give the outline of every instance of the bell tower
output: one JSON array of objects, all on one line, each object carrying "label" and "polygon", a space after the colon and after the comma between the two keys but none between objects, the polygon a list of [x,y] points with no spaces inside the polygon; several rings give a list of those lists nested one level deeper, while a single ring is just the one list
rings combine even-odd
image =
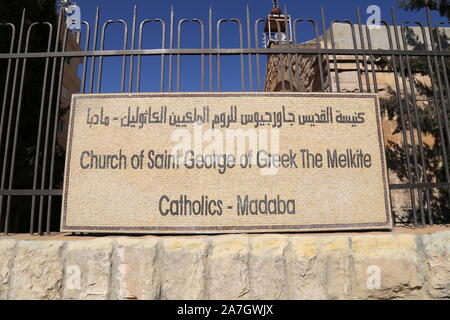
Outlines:
[{"label": "bell tower", "polygon": [[264,35],[264,47],[267,48],[271,47],[272,44],[287,44],[292,43],[292,25],[291,16],[286,13],[283,14],[281,9],[278,4],[279,0],[272,0],[273,4],[272,10],[269,14],[265,24]]}]

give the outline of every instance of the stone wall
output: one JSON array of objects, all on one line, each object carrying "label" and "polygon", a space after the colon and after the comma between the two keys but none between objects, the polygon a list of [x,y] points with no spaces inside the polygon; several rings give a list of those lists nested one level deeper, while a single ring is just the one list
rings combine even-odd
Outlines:
[{"label": "stone wall", "polygon": [[366,234],[256,235],[231,235],[186,237],[108,237],[91,240],[20,240],[6,239],[0,240],[0,299],[431,299],[450,298],[450,230],[427,234],[397,234],[375,233]]},{"label": "stone wall", "polygon": [[[265,92],[291,91],[298,92],[315,92],[322,91],[320,73],[320,63],[322,64],[323,80],[323,91],[328,90],[328,80],[326,62],[324,58],[320,61],[318,55],[302,55],[298,54],[282,55],[277,54],[273,55],[268,55],[266,67],[266,73],[264,87]],[[308,43],[295,45],[272,45],[272,48],[317,48],[316,44],[309,44]],[[282,79],[284,79],[285,84],[283,89]]]},{"label": "stone wall", "polygon": [[[374,82],[376,81],[382,111],[391,99],[398,105],[396,95],[404,96],[400,67],[397,76],[392,70],[391,60],[386,69],[377,64],[379,57],[361,56],[351,55],[322,55],[322,61],[315,55],[276,54],[268,56],[264,86],[264,90],[269,92],[284,91],[315,92],[328,91],[331,85],[331,91],[337,92],[337,83],[339,83],[339,92],[361,92],[359,80],[361,81],[362,91],[375,92]],[[369,30],[362,26],[362,43],[358,25],[351,26],[346,23],[333,23],[334,49],[355,49],[351,29],[355,30],[356,48],[368,48],[368,31],[370,35],[370,42],[373,50],[386,50],[391,49],[386,27]],[[404,145],[412,145],[412,135],[417,148],[419,145],[418,133],[416,129],[412,129],[413,134],[406,130],[405,135],[407,142],[405,144],[403,132],[400,125],[401,115],[397,106],[393,119],[389,118],[387,113],[382,113],[382,122],[385,147],[395,153],[395,148],[404,149]],[[404,189],[391,190],[392,207],[395,213],[395,222],[412,223],[413,201],[417,207],[421,206],[417,194],[412,201],[409,189]],[[431,87],[431,79],[426,75],[415,73],[414,80],[415,102],[419,108],[426,108],[433,104],[432,95],[428,97],[421,92],[420,87]],[[409,27],[409,37],[405,47],[402,40],[398,42],[401,46],[397,47],[394,35],[394,28],[390,28],[394,49],[418,50],[424,43],[421,27]],[[407,175],[397,174],[407,169],[398,165],[397,160],[392,157],[387,160],[390,166],[388,178],[390,184],[404,184],[408,183]],[[435,161],[438,165],[434,167],[428,167],[429,183],[436,183],[443,165],[443,160],[436,156]],[[429,132],[421,131],[422,146],[440,154],[435,147],[435,136]],[[312,40],[299,44],[282,45],[272,44],[273,48],[317,48],[317,42],[312,34]],[[439,28],[441,39],[444,46],[449,45],[450,28]],[[331,31],[329,28],[326,32],[327,46],[331,50]],[[321,48],[325,48],[324,37],[320,36],[318,40]],[[430,51],[431,43],[427,29],[425,36]],[[321,63],[324,83],[321,89],[320,63]],[[397,26],[397,33],[401,37],[401,29]],[[399,93],[395,82],[399,84]],[[406,114],[405,122],[409,119]],[[415,121],[412,117],[409,122]],[[408,83],[407,88],[412,89]]]}]

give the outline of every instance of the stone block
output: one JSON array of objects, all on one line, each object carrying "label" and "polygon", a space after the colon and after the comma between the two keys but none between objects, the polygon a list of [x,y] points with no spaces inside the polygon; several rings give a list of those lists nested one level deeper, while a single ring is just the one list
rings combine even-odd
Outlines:
[{"label": "stone block", "polygon": [[425,265],[424,271],[429,294],[431,298],[442,299],[450,299],[450,231],[446,232],[442,232],[423,235],[422,238],[424,251]]},{"label": "stone block", "polygon": [[290,299],[326,299],[325,273],[326,273],[325,265],[320,255],[321,237],[292,236],[287,249],[287,267],[286,271],[288,283],[288,290]]},{"label": "stone block", "polygon": [[116,240],[116,251],[115,260],[117,264],[113,279],[114,297],[118,299],[140,299],[151,300],[159,298],[160,282],[157,266],[158,238],[148,239],[136,239],[123,237]]},{"label": "stone block", "polygon": [[62,293],[63,265],[63,261],[62,254],[64,243],[63,241],[42,241],[35,240],[31,241],[19,241],[17,245],[12,273],[12,279],[9,299],[28,300],[48,300],[61,299]]},{"label": "stone block", "polygon": [[112,260],[113,244],[114,240],[106,238],[104,239],[100,238],[95,240],[78,240],[68,241],[67,248],[65,254],[66,259],[65,266],[64,292],[63,299],[100,300],[110,299],[110,281],[112,265]]},{"label": "stone block", "polygon": [[15,248],[18,241],[12,240],[0,240],[0,257],[1,255],[0,264],[0,300],[4,300],[8,298],[8,293],[10,286],[12,267],[13,260],[15,255]]},{"label": "stone block", "polygon": [[251,295],[252,299],[283,299],[288,298],[286,290],[287,284],[285,274],[285,252],[288,242],[288,237],[281,235],[269,235],[263,236],[250,237],[250,244],[251,249],[250,258],[250,273]]},{"label": "stone block", "polygon": [[424,293],[423,291],[424,282],[423,275],[420,268],[420,259],[416,239],[416,235],[409,234],[395,235],[383,235],[370,235],[356,236],[352,237],[352,245],[354,268],[352,283],[353,297],[357,299],[413,299],[422,298]]},{"label": "stone block", "polygon": [[327,299],[349,299],[351,296],[351,281],[352,263],[349,237],[343,236],[328,236],[323,238],[323,242],[320,251],[320,259],[325,265],[325,270],[324,279],[326,295]]},{"label": "stone block", "polygon": [[249,299],[250,286],[249,269],[249,254],[250,252],[248,236],[242,235],[231,235],[229,236],[222,236],[215,239],[212,242],[211,254],[208,260],[208,268],[209,298],[214,300],[221,299],[228,300],[245,299]]},{"label": "stone block", "polygon": [[193,300],[205,298],[205,277],[206,263],[208,244],[207,238],[198,238],[192,237],[186,238],[178,237],[174,238],[164,239],[162,242],[160,267],[162,276],[161,283],[161,298],[171,300]]}]

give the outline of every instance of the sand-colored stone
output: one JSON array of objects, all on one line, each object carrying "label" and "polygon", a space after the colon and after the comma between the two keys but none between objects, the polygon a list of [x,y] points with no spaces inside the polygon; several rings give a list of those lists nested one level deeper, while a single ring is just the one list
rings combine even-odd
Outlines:
[{"label": "sand-colored stone", "polygon": [[445,299],[450,299],[450,232],[445,233],[435,233],[422,236],[425,264],[425,274],[429,295],[433,298]]},{"label": "sand-colored stone", "polygon": [[158,239],[147,239],[143,240],[133,239],[123,237],[116,240],[116,259],[117,264],[114,275],[113,282],[115,288],[114,293],[116,298],[121,299],[148,299],[152,300],[158,298],[160,285],[159,276],[157,272],[157,263],[158,243]]},{"label": "sand-colored stone", "polygon": [[92,240],[0,240],[0,289],[1,299],[227,299],[450,299],[450,231],[442,230],[428,234],[424,232],[404,234],[399,233],[341,234],[309,234],[223,235],[211,237],[131,237],[103,238]]},{"label": "sand-colored stone", "polygon": [[350,246],[349,237],[346,236],[324,237],[320,252],[321,259],[325,265],[325,288],[327,299],[349,299],[352,293],[351,274],[353,270],[352,265],[352,260],[350,250]]},{"label": "sand-colored stone", "polygon": [[62,295],[63,263],[62,253],[64,244],[62,241],[22,241],[17,244],[12,272],[12,278],[9,299],[28,300],[48,300],[61,299]]},{"label": "sand-colored stone", "polygon": [[287,251],[287,268],[288,288],[291,299],[326,299],[325,284],[325,276],[326,270],[320,255],[321,238],[311,237],[295,236],[290,238],[290,242]]},{"label": "sand-colored stone", "polygon": [[288,243],[288,237],[281,235],[265,235],[249,239],[251,248],[250,257],[250,273],[251,293],[252,299],[283,299],[288,297],[286,290],[287,279],[285,277],[285,253]]},{"label": "sand-colored stone", "polygon": [[208,269],[209,299],[223,299],[227,300],[242,299],[249,299],[250,294],[249,256],[250,252],[248,236],[240,235],[218,237],[212,241],[211,253],[208,260]]},{"label": "sand-colored stone", "polygon": [[98,300],[108,299],[110,292],[110,282],[112,262],[113,240],[108,238],[102,239],[97,240],[81,241],[72,241],[68,242],[65,257],[64,299],[75,299]]},{"label": "sand-colored stone", "polygon": [[11,268],[15,253],[14,250],[16,246],[17,242],[14,240],[2,240],[0,243],[0,257],[1,255],[0,264],[0,300],[8,299],[8,293],[10,285],[11,274],[12,270]]},{"label": "sand-colored stone", "polygon": [[161,298],[171,300],[192,300],[205,298],[205,274],[208,243],[205,239],[187,238],[169,238],[162,241],[160,261],[161,275]]},{"label": "sand-colored stone", "polygon": [[420,252],[416,241],[418,236],[410,235],[390,235],[370,236],[364,235],[352,237],[352,245],[354,270],[352,274],[353,297],[359,299],[414,299],[423,297],[424,276],[421,272],[420,265]]}]

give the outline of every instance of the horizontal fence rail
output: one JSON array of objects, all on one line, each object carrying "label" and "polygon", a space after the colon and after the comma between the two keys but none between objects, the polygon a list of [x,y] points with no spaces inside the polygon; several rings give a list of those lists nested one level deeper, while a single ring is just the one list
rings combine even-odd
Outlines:
[{"label": "horizontal fence rail", "polygon": [[247,49],[231,48],[229,49],[158,49],[112,50],[82,51],[59,52],[37,53],[22,53],[0,54],[0,59],[10,59],[14,58],[18,59],[29,58],[42,58],[49,57],[53,58],[58,57],[95,57],[108,56],[161,55],[165,54],[180,55],[193,55],[205,54],[219,55],[262,54],[266,55],[271,54],[327,54],[346,55],[350,56],[361,55],[388,56],[387,55],[418,56],[442,56],[446,57],[450,56],[450,52],[442,51],[429,51],[393,50],[384,50],[380,49],[376,50],[348,49],[298,48],[281,48]]},{"label": "horizontal fence rail", "polygon": [[[168,19],[155,18],[138,21],[136,6],[130,20],[101,20],[98,7],[93,24],[83,20],[81,32],[75,34],[67,29],[62,9],[52,22],[30,22],[24,9],[19,21],[9,21],[0,15],[0,143],[0,234],[19,233],[41,234],[59,231],[67,118],[71,93],[132,92],[146,91],[149,83],[159,92],[183,91],[188,84],[197,91],[220,91],[231,87],[233,91],[272,91],[379,92],[385,125],[386,148],[393,215],[395,223],[417,226],[450,223],[449,193],[450,189],[449,151],[450,147],[449,112],[450,81],[448,70],[450,66],[450,32],[447,21],[433,24],[428,10],[423,22],[417,21],[398,24],[393,9],[391,24],[383,20],[376,30],[362,24],[360,10],[356,9],[356,20],[326,20],[323,7],[320,24],[317,20],[291,18],[286,8],[278,21],[269,17],[252,19],[248,5],[243,19],[213,19],[213,9],[209,9],[207,21],[197,18],[175,20],[175,10],[171,8]],[[263,36],[265,24],[287,29],[285,40],[274,40]],[[196,32],[197,48],[184,48],[188,26]],[[385,48],[377,48],[376,32],[383,34]],[[343,38],[351,40],[349,47],[339,43]],[[156,48],[147,48],[144,42],[150,39]],[[308,39],[298,39],[306,34],[305,30],[312,31]],[[342,36],[342,26],[346,27],[346,35]],[[113,43],[117,49],[108,49]],[[182,71],[189,67],[189,74]],[[236,47],[228,45],[232,40]]]}]

